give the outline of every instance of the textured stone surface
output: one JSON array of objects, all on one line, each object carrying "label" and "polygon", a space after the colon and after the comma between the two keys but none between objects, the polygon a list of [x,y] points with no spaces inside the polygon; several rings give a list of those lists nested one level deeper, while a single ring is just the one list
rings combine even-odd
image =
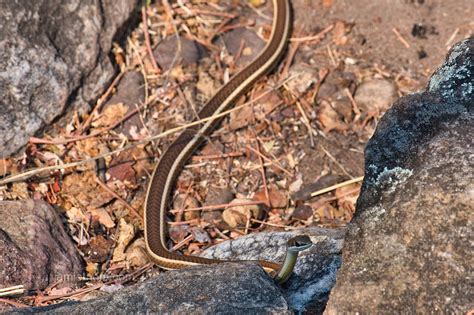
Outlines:
[{"label": "textured stone surface", "polygon": [[472,255],[474,192],[473,156],[474,112],[473,86],[474,66],[474,38],[456,44],[446,61],[431,78],[428,88],[425,92],[407,96],[396,102],[383,118],[366,149],[366,172],[361,194],[358,201],[356,214],[348,230],[343,252],[343,264],[339,273],[326,310],[328,314],[351,312],[376,313],[408,313],[415,312],[466,313],[474,307],[472,296]]},{"label": "textured stone surface", "polygon": [[251,262],[230,262],[208,266],[200,266],[164,273],[155,278],[114,293],[109,296],[81,303],[68,303],[52,307],[27,309],[18,311],[23,313],[34,312],[50,312],[78,314],[95,312],[116,313],[134,313],[141,312],[210,314],[221,313],[241,314],[254,313],[270,313],[285,314],[295,310],[308,310],[318,313],[324,308],[329,292],[335,281],[336,271],[340,264],[340,253],[345,230],[310,228],[291,232],[277,232],[253,234],[234,241],[225,242],[208,250],[204,256],[231,260],[247,260],[266,259],[276,261],[283,261],[287,239],[299,234],[308,234],[316,245],[301,253],[293,275],[282,287],[278,287],[274,282],[258,264]]},{"label": "textured stone surface", "polygon": [[23,146],[31,135],[51,122],[61,114],[68,105],[84,110],[100,95],[115,72],[109,56],[112,40],[120,37],[121,29],[131,17],[139,2],[135,0],[127,0],[115,2],[106,0],[88,2],[56,0],[42,0],[38,1],[0,1],[0,88],[0,157],[9,155]]},{"label": "textured stone surface", "polygon": [[303,234],[309,235],[315,245],[309,249],[300,253],[298,261],[292,276],[282,287],[283,292],[291,309],[296,310],[309,310],[313,312],[320,312],[325,306],[330,291],[335,282],[336,274],[341,262],[341,257],[340,253],[342,248],[345,230],[341,229],[309,228],[288,232],[276,232],[252,234],[238,239],[222,243],[206,250],[203,257],[227,260],[249,260],[262,259],[280,262],[284,259],[287,240],[296,235]]},{"label": "textured stone surface", "polygon": [[207,52],[205,47],[195,41],[184,38],[177,39],[175,35],[160,42],[158,46],[154,49],[153,53],[159,65],[164,71],[169,70],[169,67],[179,65],[184,66],[196,63],[203,57],[207,56]]},{"label": "textured stone surface", "polygon": [[159,313],[188,314],[219,314],[223,313],[232,314],[264,313],[289,314],[288,306],[283,295],[273,281],[258,265],[251,263],[227,263],[210,266],[201,266],[175,271],[170,271],[147,281],[130,287],[105,297],[81,303],[70,302],[49,307],[18,310],[12,314],[38,313],[69,314],[88,314],[95,313],[112,314]]},{"label": "textured stone surface", "polygon": [[42,289],[50,284],[58,282],[59,286],[75,284],[82,269],[80,258],[72,242],[64,230],[62,222],[54,209],[44,202],[29,200],[22,201],[0,201],[0,248],[0,287],[7,287],[21,284],[27,289]]}]

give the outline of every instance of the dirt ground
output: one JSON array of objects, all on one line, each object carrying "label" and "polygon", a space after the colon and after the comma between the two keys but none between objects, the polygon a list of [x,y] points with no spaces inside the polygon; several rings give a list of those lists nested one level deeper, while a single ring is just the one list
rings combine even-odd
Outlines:
[{"label": "dirt ground", "polygon": [[[334,21],[340,20],[353,25],[350,37],[345,49],[348,54],[366,64],[378,64],[400,72],[409,74],[425,83],[427,78],[443,60],[450,47],[458,41],[472,35],[474,27],[474,2],[467,0],[379,0],[375,1],[367,0],[325,0],[321,1],[301,0],[292,1],[293,5],[296,28],[303,28],[309,32],[313,32],[324,27]],[[407,42],[408,47],[403,44],[399,37],[395,34],[394,29],[398,30],[401,36]]]},{"label": "dirt ground", "polygon": [[[397,81],[399,95],[415,92],[424,88],[429,76],[444,60],[446,53],[452,45],[462,39],[474,35],[474,2],[469,0],[453,1],[429,0],[360,0],[356,1],[342,0],[313,1],[309,0],[297,0],[292,2],[296,32],[316,33],[336,21],[341,21],[350,29],[345,44],[334,46],[339,59],[351,58],[356,61],[355,67],[347,66],[344,70],[359,74],[367,69],[376,68],[384,72],[383,76],[392,81]],[[313,59],[312,64],[316,67],[332,67],[326,50],[331,44],[325,43],[304,48],[297,56],[298,63]],[[362,174],[362,155],[355,159],[341,155],[342,163],[354,174]],[[339,139],[339,150],[345,147],[349,149],[357,139],[351,135],[340,137],[333,135]],[[314,157],[318,153],[312,153],[307,161],[311,166],[306,169],[318,172],[313,166],[318,164]],[[358,153],[368,138],[359,138]],[[356,85],[368,78],[363,75],[357,77]]]}]

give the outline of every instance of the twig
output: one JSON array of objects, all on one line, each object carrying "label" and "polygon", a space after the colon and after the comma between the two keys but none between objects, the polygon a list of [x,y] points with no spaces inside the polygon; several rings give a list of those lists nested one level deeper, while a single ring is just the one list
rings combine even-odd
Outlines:
[{"label": "twig", "polygon": [[222,159],[232,157],[239,157],[244,155],[244,153],[242,152],[230,152],[228,153],[218,154],[208,155],[204,155],[194,156],[193,155],[192,160],[203,160],[218,159]]},{"label": "twig", "polygon": [[400,33],[396,28],[392,28],[392,30],[395,34],[400,42],[407,48],[410,48],[410,46],[408,42],[404,39]]},{"label": "twig", "polygon": [[300,43],[298,42],[291,42],[289,46],[286,60],[285,61],[281,72],[280,77],[286,77],[292,62],[300,45]]},{"label": "twig", "polygon": [[362,176],[337,184],[333,185],[317,191],[311,193],[311,197],[313,197],[329,192],[341,187],[355,183],[362,181],[364,177]]},{"label": "twig", "polygon": [[[190,208],[184,209],[185,212],[190,211],[212,211],[218,209],[223,209],[232,206],[232,207],[237,206],[245,206],[256,205],[265,204],[265,202],[259,201],[251,201],[253,202],[248,202],[230,203],[213,205],[205,206],[194,208]],[[176,213],[180,211],[178,210],[170,210],[169,212],[172,213]]]},{"label": "twig", "polygon": [[93,120],[96,116],[100,110],[103,104],[105,104],[105,101],[112,92],[125,73],[125,72],[121,71],[115,78],[106,91],[99,99],[96,103],[96,105],[91,113],[86,120],[81,129],[81,134],[88,130]]},{"label": "twig", "polygon": [[[260,171],[262,178],[262,182],[264,190],[266,201],[266,205],[269,209],[271,206],[271,204],[268,189],[266,181],[265,170],[263,164],[262,154],[258,154],[257,153],[260,165]],[[256,141],[257,149],[258,152],[260,153],[260,146],[258,141]],[[246,231],[248,231],[248,227],[246,227]]]},{"label": "twig", "polygon": [[257,151],[251,147],[250,146],[246,146],[248,149],[255,153],[268,162],[272,165],[279,169],[285,173],[290,176],[293,176],[293,174],[281,166],[278,162],[274,162],[270,159],[261,153]]},{"label": "twig", "polygon": [[339,163],[322,145],[320,147],[329,158],[342,170],[345,174],[351,178],[355,178],[349,174],[345,169],[342,164]]},{"label": "twig", "polygon": [[[182,52],[182,44],[178,29],[175,21],[173,18],[173,11],[170,5],[168,0],[162,0],[162,3],[164,7],[166,13],[173,27],[173,28],[177,42],[177,50],[168,69],[171,70],[173,69],[178,59]],[[162,86],[166,86],[168,85],[169,77],[171,73],[171,71],[167,71],[165,82]]]},{"label": "twig", "polygon": [[344,91],[349,99],[352,105],[353,109],[353,110],[356,115],[354,119],[356,122],[361,115],[361,113],[356,101],[355,100],[352,95],[348,88],[345,88]]},{"label": "twig", "polygon": [[174,246],[171,249],[171,251],[175,251],[179,249],[188,243],[194,238],[193,234],[191,234],[189,235]]},{"label": "twig", "polygon": [[15,286],[3,288],[0,288],[0,297],[3,296],[8,296],[22,294],[25,292],[24,286],[22,285],[17,285]]},{"label": "twig", "polygon": [[331,24],[331,25],[327,27],[323,30],[315,35],[311,36],[302,37],[298,37],[290,38],[290,42],[302,42],[313,41],[318,40],[319,42],[322,38],[323,37],[334,28],[334,24]]},{"label": "twig", "polygon": [[447,41],[446,40],[445,46],[450,47],[456,36],[460,30],[459,26],[458,28],[456,28],[452,34]]},{"label": "twig", "polygon": [[138,141],[135,143],[100,155],[76,162],[67,163],[60,165],[56,165],[32,169],[18,174],[12,175],[0,180],[0,186],[9,183],[26,179],[43,172],[52,171],[76,167],[101,158],[104,158],[135,147],[169,135],[183,130],[193,126],[199,125],[208,121],[225,116],[232,112],[237,111],[274,91],[290,80],[293,79],[299,75],[294,75],[271,89],[255,98],[255,99],[218,114],[171,129],[157,135]]},{"label": "twig", "polygon": [[148,100],[148,101],[132,110],[111,125],[103,129],[94,132],[88,135],[76,136],[69,139],[54,139],[52,140],[42,139],[34,137],[30,137],[29,142],[35,144],[52,144],[56,145],[61,144],[67,144],[67,143],[79,141],[95,137],[105,132],[112,130],[135,114],[155,100],[157,96],[153,94]]},{"label": "twig", "polygon": [[337,62],[335,58],[334,54],[330,46],[330,44],[329,44],[326,46],[328,55],[330,58],[332,64],[335,68],[337,66]]},{"label": "twig", "polygon": [[21,308],[28,307],[29,307],[28,305],[11,300],[3,298],[0,298],[0,302],[11,305],[17,307]]},{"label": "twig", "polygon": [[251,219],[251,221],[257,223],[266,225],[270,226],[283,228],[292,230],[297,229],[299,228],[295,227],[284,225],[272,223],[267,222],[258,220],[256,219]]},{"label": "twig", "polygon": [[35,300],[36,303],[41,303],[55,300],[70,297],[75,297],[95,290],[99,289],[103,286],[115,283],[123,283],[127,282],[131,280],[135,277],[141,274],[150,268],[153,264],[150,263],[145,265],[132,273],[123,276],[118,279],[114,279],[110,281],[104,283],[100,283],[95,285],[88,288],[84,288],[71,292],[63,294],[58,295],[46,296],[37,297]]},{"label": "twig", "polygon": [[155,72],[156,74],[161,72],[161,70],[158,66],[152,50],[151,45],[150,36],[148,30],[147,14],[146,10],[147,6],[143,6],[142,9],[142,13],[143,29],[146,47],[148,52],[148,54]]},{"label": "twig", "polygon": [[141,220],[143,219],[141,215],[139,215],[138,211],[132,207],[121,197],[111,189],[104,183],[99,179],[97,178],[95,178],[96,183],[113,196],[118,200],[135,216]]},{"label": "twig", "polygon": [[135,45],[131,39],[129,37],[128,41],[128,45],[129,44],[132,50],[136,55],[140,65],[140,69],[144,80],[145,103],[146,104],[148,104],[148,96],[149,98],[148,91],[148,83],[147,74],[145,68],[144,63],[140,54],[139,50]]}]

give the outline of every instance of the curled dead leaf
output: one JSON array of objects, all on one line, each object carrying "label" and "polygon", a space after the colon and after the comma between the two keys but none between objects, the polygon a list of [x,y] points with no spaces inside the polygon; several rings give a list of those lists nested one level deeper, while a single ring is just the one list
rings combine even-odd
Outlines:
[{"label": "curled dead leaf", "polygon": [[122,103],[118,103],[116,104],[112,104],[107,106],[101,114],[99,118],[92,122],[92,126],[95,128],[104,127],[108,127],[112,125],[118,121],[123,118],[128,111],[128,106],[127,106]]},{"label": "curled dead leaf", "polygon": [[[182,210],[194,208],[198,208],[200,205],[197,199],[193,197],[186,194],[179,194],[175,199],[173,203],[173,209],[176,210]],[[184,211],[184,219],[187,221],[199,218],[200,216],[200,211]]]},{"label": "curled dead leaf", "polygon": [[126,252],[126,260],[132,268],[133,267],[139,267],[145,265],[149,260],[146,249],[145,240],[142,238],[135,240],[127,249]]},{"label": "curled dead leaf", "polygon": [[238,226],[245,226],[247,222],[250,218],[259,219],[261,215],[261,208],[257,205],[241,205],[247,203],[252,201],[252,200],[241,198],[240,200],[239,198],[233,200],[227,208],[223,211],[222,218],[230,227],[234,228]]},{"label": "curled dead leaf", "polygon": [[344,131],[348,129],[348,126],[342,120],[340,116],[328,101],[321,101],[318,110],[318,118],[324,129],[324,132],[327,133],[332,130],[335,129],[339,131]]},{"label": "curled dead leaf", "polygon": [[88,209],[88,212],[94,217],[92,218],[96,220],[107,228],[109,229],[114,227],[115,223],[106,209],[102,208],[91,208],[93,209]]},{"label": "curled dead leaf", "polygon": [[116,247],[115,248],[113,254],[112,262],[118,262],[126,260],[125,250],[128,245],[135,235],[135,229],[133,225],[128,223],[121,217],[119,224],[118,231],[119,234]]}]

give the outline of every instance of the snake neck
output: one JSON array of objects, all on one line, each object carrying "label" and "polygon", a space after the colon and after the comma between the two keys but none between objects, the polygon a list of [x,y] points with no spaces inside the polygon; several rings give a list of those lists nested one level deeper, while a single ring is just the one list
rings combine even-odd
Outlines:
[{"label": "snake neck", "polygon": [[279,283],[280,284],[284,283],[290,276],[291,275],[297,260],[298,255],[299,251],[295,251],[289,250],[286,253],[284,261],[276,276],[274,277],[275,281]]}]

